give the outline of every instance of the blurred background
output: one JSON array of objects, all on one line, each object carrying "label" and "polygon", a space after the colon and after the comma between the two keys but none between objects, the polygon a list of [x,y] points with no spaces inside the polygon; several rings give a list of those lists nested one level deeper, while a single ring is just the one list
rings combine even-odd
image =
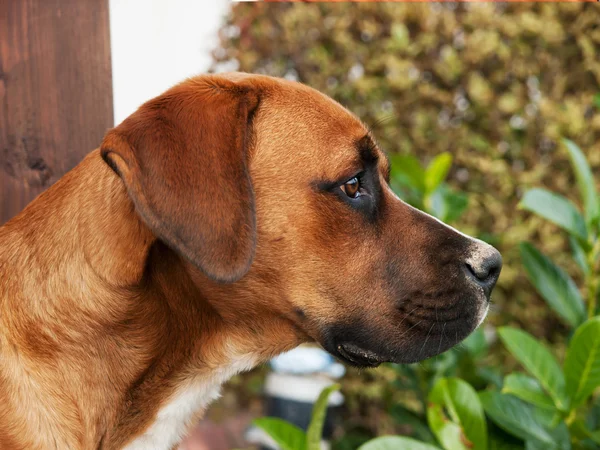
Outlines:
[{"label": "blurred background", "polygon": [[[117,0],[106,2],[7,0],[0,7],[0,168],[0,223],[7,220],[99,144],[104,131],[130,114],[139,104],[193,73],[239,70],[278,76],[303,82],[333,97],[360,117],[370,128],[393,162],[392,183],[397,193],[409,202],[496,246],[504,256],[504,268],[493,297],[493,308],[485,325],[465,345],[414,367],[389,365],[367,371],[350,370],[340,379],[344,401],[333,430],[333,448],[352,450],[376,435],[408,435],[444,447],[426,415],[432,389],[441,378],[458,377],[478,392],[506,388],[506,375],[523,367],[523,362],[498,335],[496,327],[509,326],[530,332],[562,363],[577,326],[597,313],[597,220],[590,208],[575,162],[580,155],[589,163],[588,191],[596,188],[600,161],[600,9],[592,3],[451,3],[409,4],[371,3],[303,4]],[[263,385],[270,368],[264,367],[232,379],[186,447],[219,449],[248,446],[243,437],[248,422],[264,414]],[[572,200],[571,206],[585,216],[586,235],[581,237],[552,213],[564,205],[546,203],[546,196],[525,198],[527,191],[541,187]],[[526,448],[528,435],[508,432],[485,406],[491,442],[505,442],[508,448]],[[592,432],[600,425],[600,402],[592,394],[582,420]],[[597,448],[600,437],[576,436],[562,411],[571,439],[568,448]],[[540,393],[548,390],[540,379]],[[572,312],[586,309],[585,317]]]},{"label": "blurred background", "polygon": [[[485,325],[486,349],[475,349],[474,358],[465,358],[466,347],[416,367],[415,373],[392,366],[361,372],[349,369],[341,384],[346,400],[337,448],[355,448],[362,439],[383,434],[414,433],[413,413],[422,414],[428,387],[435,376],[460,375],[479,390],[501,382],[503,376],[519,365],[496,338],[495,327],[509,325],[525,330],[544,341],[562,358],[571,328],[547,303],[532,285],[518,245],[524,240],[532,243],[572,276],[578,285],[584,284],[584,276],[572,257],[568,236],[552,223],[518,206],[527,190],[539,186],[566,196],[580,204],[576,180],[562,139],[570,138],[583,150],[597,181],[600,160],[600,11],[595,4],[572,3],[546,4],[470,3],[394,4],[390,3],[296,4],[236,4],[220,32],[221,44],[214,52],[213,71],[236,70],[268,74],[303,82],[335,98],[370,126],[382,147],[393,156],[392,183],[400,196],[452,223],[461,230],[495,245],[503,255],[504,267],[493,297],[493,309]],[[425,193],[421,181],[424,167],[447,152],[452,158],[442,201]],[[237,403],[259,385],[260,373],[243,376],[231,384],[220,406]]]}]

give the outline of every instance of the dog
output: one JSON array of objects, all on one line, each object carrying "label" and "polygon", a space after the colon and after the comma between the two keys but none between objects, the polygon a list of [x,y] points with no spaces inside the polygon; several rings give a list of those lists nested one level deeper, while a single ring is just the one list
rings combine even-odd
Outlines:
[{"label": "dog", "polygon": [[100,146],[0,229],[0,449],[173,449],[219,393],[220,387],[232,375],[252,368],[304,342],[316,342],[340,360],[352,366],[374,367],[384,362],[411,363],[444,352],[470,334],[486,317],[490,296],[501,269],[501,255],[490,245],[465,235],[401,201],[389,188],[390,164],[366,125],[334,100],[300,83],[259,75],[234,73],[191,78],[149,101],[107,134]]}]

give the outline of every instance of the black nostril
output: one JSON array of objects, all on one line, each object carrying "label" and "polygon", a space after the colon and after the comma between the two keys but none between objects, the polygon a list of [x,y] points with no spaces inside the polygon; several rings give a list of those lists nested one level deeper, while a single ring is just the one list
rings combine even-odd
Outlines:
[{"label": "black nostril", "polygon": [[[479,280],[483,279],[482,278],[481,274],[476,271],[471,264],[467,263],[465,263],[467,269],[469,274],[473,277]],[[487,277],[487,273],[485,276]]]},{"label": "black nostril", "polygon": [[495,270],[493,267],[489,267],[486,265],[476,266],[466,263],[467,268],[473,277],[480,281],[485,282],[488,280]]},{"label": "black nostril", "polygon": [[465,264],[468,274],[479,284],[486,288],[491,289],[496,282],[500,273],[502,265],[502,259],[499,253],[495,249],[491,252],[488,252],[484,255],[478,255],[474,258],[470,258]]}]

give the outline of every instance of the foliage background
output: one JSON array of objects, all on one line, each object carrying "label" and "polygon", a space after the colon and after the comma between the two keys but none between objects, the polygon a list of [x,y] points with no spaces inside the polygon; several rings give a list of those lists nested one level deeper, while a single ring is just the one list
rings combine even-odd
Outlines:
[{"label": "foliage background", "polygon": [[[234,6],[227,24],[221,31],[221,47],[214,52],[214,71],[239,70],[297,79],[333,97],[370,125],[383,148],[390,153],[413,153],[425,164],[440,152],[449,151],[455,158],[448,182],[452,187],[469,194],[469,207],[456,226],[497,246],[505,258],[504,268],[493,297],[495,308],[489,323],[518,326],[552,343],[564,340],[567,329],[546,307],[528,281],[519,258],[518,242],[531,241],[577,278],[565,238],[554,226],[516,207],[525,189],[541,185],[575,199],[576,186],[560,137],[570,138],[583,149],[596,175],[600,167],[600,59],[600,10],[592,4],[568,3],[553,4],[455,3],[413,4],[368,3],[306,4],[242,3]],[[381,414],[382,403],[389,402],[389,386],[396,373],[382,369],[351,375],[344,384],[350,413],[346,424],[361,424],[368,432],[378,434],[398,432],[396,425]],[[513,364],[504,353],[496,352],[487,357],[495,364]]]}]

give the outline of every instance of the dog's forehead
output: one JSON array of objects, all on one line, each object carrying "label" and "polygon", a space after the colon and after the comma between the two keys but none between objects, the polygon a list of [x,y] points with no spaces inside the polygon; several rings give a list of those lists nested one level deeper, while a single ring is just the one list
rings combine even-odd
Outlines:
[{"label": "dog's forehead", "polygon": [[365,134],[366,128],[358,118],[340,104],[328,96],[315,89],[300,83],[281,80],[271,91],[267,97],[278,107],[282,109],[296,114],[300,114],[303,119],[307,121],[313,120],[334,127],[340,132],[346,132],[347,134],[356,133],[357,136]]},{"label": "dog's forehead", "polygon": [[[221,77],[242,85],[247,86],[259,93],[264,118],[269,117],[265,124],[271,123],[290,126],[295,125],[299,128],[310,128],[315,133],[323,132],[331,135],[332,139],[349,139],[353,141],[359,139],[366,134],[368,130],[358,118],[336,101],[326,95],[311,87],[295,81],[263,75],[235,72],[219,74]],[[268,113],[276,113],[275,117]]]},{"label": "dog's forehead", "polygon": [[316,175],[325,178],[335,177],[341,172],[346,172],[360,159],[359,144],[368,133],[368,129],[359,119],[337,102],[316,90],[298,83],[283,80],[272,84],[262,99],[256,119],[256,133],[258,140],[257,152],[266,158],[280,157],[283,153],[287,157],[279,161],[283,164],[292,164],[298,167],[308,167]]}]

